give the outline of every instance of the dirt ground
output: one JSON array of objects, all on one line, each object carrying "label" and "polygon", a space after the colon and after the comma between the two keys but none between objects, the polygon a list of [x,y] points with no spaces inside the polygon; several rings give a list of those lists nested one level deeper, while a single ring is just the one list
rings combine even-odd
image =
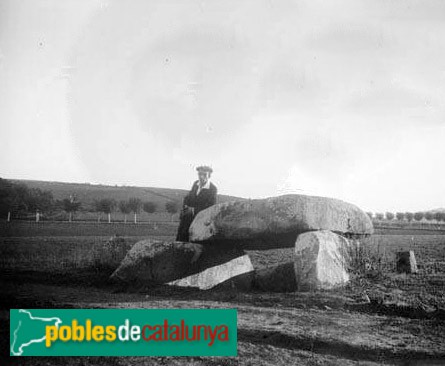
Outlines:
[{"label": "dirt ground", "polygon": [[[373,246],[383,246],[388,263],[392,262],[394,252],[402,248],[415,248],[420,268],[417,275],[396,274],[385,266],[385,271],[373,271],[364,276],[355,276],[346,288],[339,290],[311,292],[269,293],[256,291],[242,292],[231,290],[200,291],[191,289],[182,290],[165,287],[154,288],[121,288],[107,282],[107,273],[98,273],[96,268],[76,267],[88,257],[86,248],[91,249],[91,239],[82,238],[77,244],[70,239],[3,238],[1,243],[0,310],[2,357],[0,364],[35,365],[183,365],[353,365],[397,364],[406,365],[445,365],[445,307],[444,290],[445,236],[411,237],[378,237]],[[11,358],[6,354],[8,347],[9,308],[133,308],[238,308],[238,356],[231,358],[187,357],[181,358],[117,357],[85,357]],[[290,255],[289,249],[249,253],[256,268],[279,262]],[[51,248],[58,253],[68,252],[72,261],[66,259],[60,268],[54,268],[54,261],[61,261],[59,256],[47,257]],[[70,246],[68,250],[57,249],[56,242]],[[365,291],[370,301],[362,299]],[[80,254],[77,248],[84,248]],[[43,258],[49,258],[46,265]]]},{"label": "dirt ground", "polygon": [[35,365],[53,365],[66,364],[71,365],[120,364],[197,364],[286,365],[293,364],[304,365],[393,364],[445,364],[445,318],[443,313],[420,311],[398,315],[401,309],[361,303],[348,296],[334,292],[298,293],[271,293],[224,291],[201,292],[192,290],[181,291],[172,289],[140,290],[128,293],[112,287],[98,287],[79,284],[68,284],[64,278],[55,284],[44,284],[45,278],[22,276],[2,276],[2,309],[0,317],[4,345],[3,350],[7,349],[6,335],[9,313],[7,309],[20,307],[31,308],[230,308],[238,308],[238,357],[234,358],[49,358],[32,358],[8,359],[6,364]]}]

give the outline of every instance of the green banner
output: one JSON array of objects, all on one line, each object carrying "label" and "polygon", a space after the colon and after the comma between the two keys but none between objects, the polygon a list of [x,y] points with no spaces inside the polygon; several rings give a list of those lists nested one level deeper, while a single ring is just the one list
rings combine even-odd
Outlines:
[{"label": "green banner", "polygon": [[10,309],[10,356],[237,356],[237,309]]}]

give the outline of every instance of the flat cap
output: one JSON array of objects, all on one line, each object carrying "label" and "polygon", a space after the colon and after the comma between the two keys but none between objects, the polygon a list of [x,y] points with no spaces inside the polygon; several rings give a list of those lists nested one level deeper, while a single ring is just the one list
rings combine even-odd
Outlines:
[{"label": "flat cap", "polygon": [[201,171],[203,172],[207,172],[212,173],[213,171],[213,170],[210,166],[202,165],[203,166],[199,166],[195,169],[199,172]]}]

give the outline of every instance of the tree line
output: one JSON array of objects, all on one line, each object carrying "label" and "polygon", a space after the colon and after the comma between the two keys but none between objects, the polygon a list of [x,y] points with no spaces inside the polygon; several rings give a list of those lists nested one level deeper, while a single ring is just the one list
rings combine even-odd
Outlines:
[{"label": "tree line", "polygon": [[[42,190],[38,188],[30,188],[22,183],[15,183],[5,179],[0,178],[0,217],[6,217],[8,222],[15,217],[32,214],[36,216],[36,221],[39,221],[41,213],[49,216],[61,211],[68,213],[69,217],[68,221],[72,221],[74,214],[82,209],[94,212],[108,214],[108,222],[111,222],[111,214],[118,211],[124,214],[124,221],[127,222],[127,215],[133,213],[133,221],[137,224],[137,216],[142,210],[150,214],[157,212],[159,208],[155,202],[149,201],[143,201],[139,198],[135,197],[118,201],[112,198],[105,198],[94,200],[90,207],[79,200],[75,193],[63,199],[54,199],[52,192],[48,190]],[[165,210],[173,216],[173,215],[179,211],[179,203],[173,200],[165,202]],[[100,215],[97,220],[100,221]]]},{"label": "tree line", "polygon": [[381,220],[391,221],[395,220],[412,222],[414,220],[419,222],[423,220],[430,221],[445,222],[445,212],[438,211],[436,212],[422,212],[399,212],[395,213],[391,212],[381,213],[377,213],[367,212],[368,216],[372,219],[378,220],[383,221]]},{"label": "tree line", "polygon": [[[142,210],[149,214],[152,214],[158,211],[158,206],[155,202],[149,201],[142,201],[141,199],[133,197],[127,200],[116,201],[115,199],[110,198],[106,198],[94,201],[93,205],[96,212],[105,213],[108,217],[108,222],[111,222],[111,213],[118,211],[124,214],[124,222],[127,223],[127,215],[133,212],[133,219],[134,223],[137,223],[137,216]],[[169,201],[165,203],[165,210],[172,215],[178,212],[179,208],[179,204],[175,201]],[[97,219],[100,220],[100,215]]]}]

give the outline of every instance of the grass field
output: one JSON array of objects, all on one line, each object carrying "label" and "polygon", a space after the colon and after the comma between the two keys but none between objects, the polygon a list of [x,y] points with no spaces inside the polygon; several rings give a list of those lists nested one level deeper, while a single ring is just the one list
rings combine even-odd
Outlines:
[{"label": "grass field", "polygon": [[0,237],[60,237],[107,236],[115,235],[126,236],[149,236],[153,235],[158,236],[173,236],[179,223],[169,221],[132,224],[134,223],[114,223],[76,222],[46,222],[16,221],[8,223],[4,221],[0,223]]},{"label": "grass field", "polygon": [[[174,235],[179,223],[177,214],[171,216],[165,213],[160,213],[149,215],[145,213],[139,215],[138,223],[134,225],[130,214],[127,223],[123,223],[123,218],[119,221],[113,221],[109,223],[104,220],[98,222],[94,220],[85,221],[77,220],[69,223],[67,220],[59,221],[45,221],[36,222],[32,220],[16,220],[9,222],[5,220],[0,220],[0,237],[35,237],[70,236],[74,237],[83,236],[104,236],[117,234],[123,236]],[[375,234],[380,235],[394,235],[398,236],[409,235],[415,236],[424,235],[445,235],[445,229],[435,229],[428,226],[424,228],[411,226],[400,228],[393,227],[375,228]]]},{"label": "grass field", "polygon": [[[100,242],[104,242],[114,235],[125,237],[126,241],[132,244],[145,237],[168,239],[174,238],[177,223],[169,223],[153,225],[126,225],[122,224],[112,225],[103,224],[99,225],[91,224],[73,225],[69,223],[44,224],[39,229],[39,224],[31,223],[24,223],[24,225],[10,230],[3,230],[7,235],[0,236],[0,263],[2,268],[12,258],[19,260],[17,269],[28,265],[30,269],[36,269],[33,263],[54,262],[54,266],[59,261],[69,262],[72,267],[88,265],[88,256],[93,246]],[[421,272],[428,273],[445,273],[445,235],[434,235],[430,233],[421,236],[417,231],[416,235],[409,234],[397,235],[393,233],[388,235],[378,234],[363,242],[366,248],[383,259],[382,265],[388,270],[395,262],[395,252],[405,250],[415,250],[418,266]],[[277,249],[265,251],[251,251],[250,254],[259,268],[281,263],[287,261],[293,249]],[[83,235],[69,235],[77,232],[78,230]],[[54,235],[44,235],[53,230]],[[15,233],[19,231],[21,235],[9,235]],[[29,256],[29,261],[24,260]]]},{"label": "grass field", "polygon": [[[79,365],[169,364],[220,365],[282,365],[297,364],[306,365],[395,364],[440,364],[445,358],[445,236],[440,232],[408,230],[375,235],[362,244],[371,258],[380,258],[378,269],[362,275],[354,275],[350,284],[344,289],[306,293],[268,293],[255,290],[247,292],[224,290],[207,291],[166,289],[120,289],[106,281],[113,268],[102,265],[113,260],[104,249],[104,245],[112,234],[120,233],[126,241],[121,256],[137,241],[146,237],[169,239],[174,237],[177,223],[167,223],[156,228],[150,225],[110,225],[70,224],[43,226],[26,223],[19,228],[1,231],[0,244],[0,281],[2,310],[0,314],[1,344],[6,346],[7,309],[21,307],[142,307],[146,308],[185,307],[234,307],[238,309],[239,357],[226,359],[210,358],[58,358],[21,359],[19,364],[32,365]],[[291,261],[293,249],[276,249],[265,251],[248,251],[255,269]],[[397,274],[394,270],[395,253],[400,250],[415,250],[420,273],[413,275]],[[365,290],[371,300],[371,304],[362,304],[361,297]],[[2,364],[10,363],[14,360],[6,359]],[[115,232],[122,227],[128,231]],[[51,230],[59,235],[50,235]]]}]

